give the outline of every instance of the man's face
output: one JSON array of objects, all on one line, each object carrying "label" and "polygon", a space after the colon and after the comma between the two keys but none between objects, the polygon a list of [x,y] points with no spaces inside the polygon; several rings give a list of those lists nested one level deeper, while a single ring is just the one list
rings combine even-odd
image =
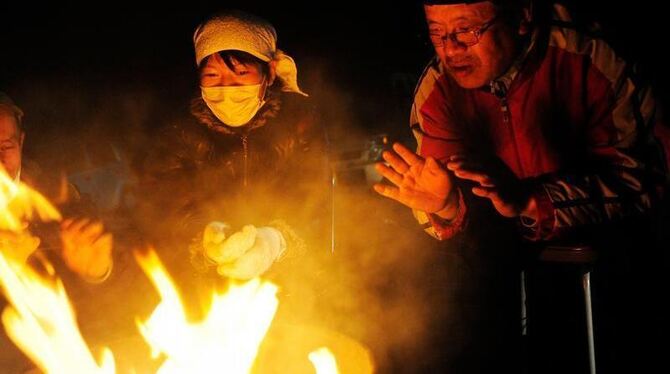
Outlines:
[{"label": "man's face", "polygon": [[[470,89],[481,87],[504,73],[511,64],[516,56],[517,46],[517,30],[513,29],[501,19],[496,17],[496,7],[490,2],[484,1],[479,3],[469,4],[437,5],[425,5],[424,8],[432,43],[439,57],[447,71],[461,87]],[[489,26],[479,36],[478,41],[473,45],[468,45],[448,37],[448,33],[477,30],[483,26]]]},{"label": "man's face", "polygon": [[21,157],[24,134],[19,132],[18,126],[14,115],[11,111],[0,107],[0,162],[9,176],[14,179],[21,168]]}]

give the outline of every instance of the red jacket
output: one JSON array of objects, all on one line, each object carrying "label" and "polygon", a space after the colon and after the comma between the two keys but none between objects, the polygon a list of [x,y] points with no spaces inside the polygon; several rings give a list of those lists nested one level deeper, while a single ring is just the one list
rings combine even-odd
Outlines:
[{"label": "red jacket", "polygon": [[[532,240],[557,238],[579,226],[617,220],[628,216],[648,212],[665,182],[667,166],[659,137],[661,129],[665,131],[649,88],[636,83],[631,74],[631,66],[616,56],[611,48],[601,40],[590,38],[563,24],[552,28],[542,36],[537,32],[525,53],[504,76],[482,89],[463,89],[450,78],[436,58],[426,68],[416,89],[410,124],[418,143],[418,153],[445,162],[449,156],[460,153],[480,153],[486,149],[502,160],[515,175],[531,185],[538,203],[539,221],[525,224],[529,231],[527,237]],[[461,207],[456,218],[446,223],[436,216],[414,211],[418,221],[430,226],[425,230],[439,239],[450,238],[464,228],[467,216],[467,208],[461,194]],[[665,147],[670,144],[665,136]]]}]

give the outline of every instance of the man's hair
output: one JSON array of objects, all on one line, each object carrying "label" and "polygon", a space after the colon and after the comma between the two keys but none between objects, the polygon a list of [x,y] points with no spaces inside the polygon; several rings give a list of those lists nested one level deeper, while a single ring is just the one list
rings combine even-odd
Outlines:
[{"label": "man's hair", "polygon": [[522,15],[522,9],[527,8],[531,10],[533,22],[537,21],[537,6],[538,1],[534,0],[420,0],[420,3],[426,5],[442,5],[465,4],[471,4],[480,3],[488,1],[492,3],[495,7],[498,15],[503,18],[516,23]]},{"label": "man's hair", "polygon": [[0,92],[0,110],[4,110],[10,112],[14,116],[16,120],[18,133],[22,133],[23,131],[22,121],[23,117],[23,112],[14,102],[8,95],[1,91]]},{"label": "man's hair", "polygon": [[499,9],[504,11],[508,11],[517,10],[530,6],[533,0],[421,0],[421,3],[425,5],[442,5],[465,4],[472,4],[484,2],[488,1],[492,3]]},{"label": "man's hair", "polygon": [[431,5],[441,5],[456,4],[467,3],[465,4],[480,2],[487,1],[485,0],[433,0],[422,0],[420,1],[424,4]]},{"label": "man's hair", "polygon": [[428,5],[439,5],[462,4],[471,4],[488,1],[498,6],[522,6],[529,3],[531,0],[421,0],[421,3]]}]

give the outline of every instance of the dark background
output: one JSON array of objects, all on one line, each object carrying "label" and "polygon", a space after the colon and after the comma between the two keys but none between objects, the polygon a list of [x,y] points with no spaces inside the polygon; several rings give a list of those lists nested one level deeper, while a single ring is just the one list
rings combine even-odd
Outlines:
[{"label": "dark background", "polygon": [[[0,89],[8,92],[26,112],[26,124],[33,134],[39,129],[40,136],[77,131],[87,132],[93,124],[104,133],[109,127],[118,128],[120,120],[124,127],[151,127],[188,101],[197,91],[192,34],[199,21],[210,12],[227,8],[239,8],[264,17],[272,22],[278,31],[278,46],[297,61],[300,86],[317,100],[328,119],[326,125],[337,132],[337,127],[357,127],[368,133],[392,130],[405,133],[413,85],[431,52],[423,33],[424,29],[420,6],[414,2],[399,4],[341,2],[235,1],[229,2],[191,3],[178,5],[105,3],[14,6],[5,3],[0,10],[0,34],[2,49],[0,64]],[[139,112],[142,118],[130,124]]]},{"label": "dark background", "polygon": [[[326,126],[336,139],[344,127],[360,129],[363,138],[374,133],[388,133],[397,138],[408,137],[407,121],[413,87],[432,51],[427,40],[421,5],[416,1],[349,1],[330,2],[264,1],[225,1],[180,3],[101,2],[45,4],[4,2],[0,7],[0,89],[8,92],[27,113],[26,123],[32,138],[28,151],[35,152],[45,138],[51,140],[57,135],[79,133],[81,138],[87,138],[87,133],[111,137],[158,125],[197,93],[191,37],[195,27],[203,17],[213,11],[226,8],[239,8],[265,17],[275,25],[279,35],[278,46],[294,57],[298,65],[300,85],[315,98],[322,108]],[[569,1],[576,19],[585,22],[596,20],[603,26],[605,36],[624,58],[638,62],[642,72],[656,87],[658,96],[666,102],[668,74],[664,69],[664,21],[650,1],[616,4],[602,0],[587,2]],[[70,150],[69,141],[58,137],[58,141]]]}]

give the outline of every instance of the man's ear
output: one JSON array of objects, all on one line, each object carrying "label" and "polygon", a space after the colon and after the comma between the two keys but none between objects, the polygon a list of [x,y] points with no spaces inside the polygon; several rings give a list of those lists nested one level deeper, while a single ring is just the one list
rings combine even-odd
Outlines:
[{"label": "man's ear", "polygon": [[527,35],[532,29],[533,14],[532,5],[532,1],[528,5],[523,7],[522,10],[521,18],[518,32],[520,36]]},{"label": "man's ear", "polygon": [[25,132],[21,132],[19,144],[20,144],[20,148],[22,149],[25,137]]},{"label": "man's ear", "polygon": [[273,60],[272,60],[268,63],[269,69],[268,86],[271,86],[273,83],[276,77],[276,67],[277,61]]}]

